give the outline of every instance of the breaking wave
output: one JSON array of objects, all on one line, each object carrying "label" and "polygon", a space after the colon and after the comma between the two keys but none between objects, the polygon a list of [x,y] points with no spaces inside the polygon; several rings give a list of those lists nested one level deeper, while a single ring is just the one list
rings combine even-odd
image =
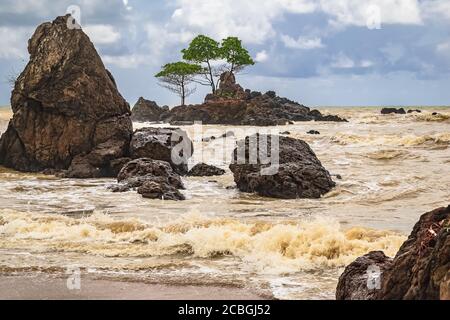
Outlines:
[{"label": "breaking wave", "polygon": [[172,223],[150,225],[137,219],[116,219],[104,214],[96,213],[89,217],[78,219],[57,215],[40,215],[4,210],[0,212],[0,248],[4,249],[19,248],[23,249],[32,248],[33,252],[46,252],[50,251],[73,252],[111,257],[146,257],[180,255],[186,255],[205,259],[223,256],[236,257],[261,271],[284,272],[313,269],[324,267],[343,267],[358,257],[372,250],[383,250],[389,255],[394,255],[405,238],[393,232],[359,228],[344,230],[337,221],[322,219],[279,223],[263,222],[246,222],[235,219],[211,219],[193,215],[184,217]]}]

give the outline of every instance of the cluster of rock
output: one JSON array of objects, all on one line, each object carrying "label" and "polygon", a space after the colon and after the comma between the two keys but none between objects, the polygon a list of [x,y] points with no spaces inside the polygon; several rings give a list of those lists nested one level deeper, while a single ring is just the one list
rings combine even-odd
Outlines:
[{"label": "cluster of rock", "polygon": [[[339,280],[336,295],[337,300],[436,300],[441,299],[445,300],[450,298],[450,205],[446,208],[441,208],[430,212],[423,215],[415,226],[407,241],[403,244],[394,259],[388,258],[382,251],[372,252],[358,259],[347,267]],[[368,286],[369,269],[377,267],[381,274],[379,286]]]},{"label": "cluster of rock", "polygon": [[380,113],[385,115],[388,114],[402,114],[421,113],[422,111],[418,109],[411,109],[407,111],[403,108],[383,108]]},{"label": "cluster of rock", "polygon": [[[111,73],[105,68],[91,41],[81,29],[68,28],[69,15],[39,26],[29,42],[30,61],[16,82],[11,101],[14,115],[0,141],[0,164],[22,171],[33,172],[43,171],[71,178],[117,177],[118,184],[110,188],[117,193],[134,189],[145,198],[183,200],[184,196],[180,192],[184,187],[181,176],[213,176],[225,174],[224,170],[205,164],[198,164],[188,172],[187,163],[193,152],[193,144],[184,130],[169,128],[145,128],[133,132],[131,119],[150,121],[159,119],[176,120],[202,120],[206,123],[219,123],[261,125],[270,125],[293,121],[319,120],[344,121],[339,118],[327,117],[289,100],[277,97],[274,91],[263,94],[243,90],[237,83],[232,72],[222,75],[221,84],[216,94],[208,96],[205,105],[177,108],[169,112],[167,108],[159,108],[156,103],[140,99],[131,117],[129,105],[120,94]],[[267,166],[260,158],[256,164],[235,162],[230,166],[239,189],[245,192],[255,192],[263,196],[283,198],[317,198],[334,187],[334,183],[313,152],[305,142],[280,136],[279,170],[270,175],[261,174]],[[248,137],[239,144],[249,149],[255,146],[249,143],[252,137]],[[221,138],[233,136],[234,132],[227,132]],[[268,137],[269,150],[272,137]]]},{"label": "cluster of rock", "polygon": [[[336,186],[329,173],[324,167],[306,142],[288,137],[280,136],[268,136],[258,134],[239,142],[233,154],[233,162],[230,167],[239,190],[243,192],[256,193],[261,196],[286,199],[307,198],[319,198]],[[272,158],[272,142],[276,137],[278,146],[273,151],[277,152],[277,157],[272,159],[271,163],[267,163],[267,158]],[[263,150],[259,149],[263,145]]]},{"label": "cluster of rock", "polygon": [[[204,124],[264,126],[284,125],[297,121],[326,121],[345,122],[346,120],[334,115],[323,115],[320,111],[311,109],[298,103],[285,98],[278,97],[275,92],[271,91],[264,94],[249,90],[245,90],[237,83],[234,75],[229,72],[222,74],[220,84],[215,94],[210,94],[206,96],[204,103],[199,105],[179,106],[174,108],[168,112],[162,112],[157,121],[162,121],[176,125],[189,125],[196,121],[200,121]],[[144,121],[153,121],[154,117]]]}]

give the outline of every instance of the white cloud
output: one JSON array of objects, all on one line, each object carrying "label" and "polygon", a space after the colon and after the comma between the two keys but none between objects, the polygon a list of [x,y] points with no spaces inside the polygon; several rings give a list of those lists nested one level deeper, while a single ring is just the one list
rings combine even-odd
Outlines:
[{"label": "white cloud", "polygon": [[310,38],[300,37],[297,39],[295,39],[287,35],[281,35],[281,38],[285,46],[289,48],[307,50],[320,48],[324,47],[324,46],[321,39],[317,37],[313,38]]},{"label": "white cloud", "polygon": [[345,69],[354,68],[356,64],[355,63],[353,60],[344,54],[342,53],[341,52],[338,56],[334,57],[332,64],[331,62],[331,67],[334,68],[341,69]]},{"label": "white cloud", "polygon": [[365,68],[369,68],[373,66],[374,66],[374,62],[370,60],[362,60],[359,64],[360,67]]},{"label": "white cloud", "polygon": [[93,43],[97,45],[106,44],[111,44],[116,42],[121,39],[121,34],[115,30],[113,26],[109,25],[88,25],[83,27],[84,32],[88,35]]},{"label": "white cloud", "polygon": [[434,0],[430,1],[423,1],[421,4],[421,9],[425,18],[435,21],[437,17],[443,17],[447,19],[450,19],[450,1],[446,0]]},{"label": "white cloud", "polygon": [[255,61],[261,63],[262,63],[268,60],[269,56],[266,51],[267,50],[263,50],[263,51],[258,52],[255,58]]},{"label": "white cloud", "polygon": [[27,41],[31,36],[34,30],[24,27],[0,27],[0,58],[7,59],[11,58],[16,59],[22,59],[28,56],[27,49]]}]

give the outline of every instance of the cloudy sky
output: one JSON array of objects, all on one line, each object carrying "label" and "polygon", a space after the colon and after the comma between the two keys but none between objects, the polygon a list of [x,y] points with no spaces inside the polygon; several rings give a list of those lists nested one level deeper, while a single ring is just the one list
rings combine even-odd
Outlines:
[{"label": "cloudy sky", "polygon": [[[132,105],[140,95],[163,104],[175,105],[179,99],[157,85],[154,75],[164,63],[180,60],[180,52],[196,34],[206,34],[219,40],[227,36],[239,36],[258,63],[238,77],[244,87],[262,91],[274,89],[280,94],[311,106],[368,105],[450,105],[450,0],[213,0],[67,0],[0,0],[0,105],[8,105],[11,88],[7,80],[11,75],[19,73],[28,61],[26,45],[36,26],[65,13],[71,4],[81,7],[81,24],[96,46],[106,65],[116,78],[121,92]],[[199,88],[197,94],[191,98],[191,102],[200,102],[207,88]]]}]

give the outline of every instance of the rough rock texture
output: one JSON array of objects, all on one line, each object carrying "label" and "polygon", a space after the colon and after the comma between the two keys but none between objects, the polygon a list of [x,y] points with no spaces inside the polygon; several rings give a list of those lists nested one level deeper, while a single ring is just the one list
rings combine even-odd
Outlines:
[{"label": "rough rock texture", "polygon": [[218,176],[223,175],[225,174],[225,170],[216,167],[211,165],[208,165],[204,163],[200,163],[196,165],[189,171],[188,175],[191,176],[203,177],[208,176]]},{"label": "rough rock texture", "polygon": [[134,132],[130,144],[130,154],[133,159],[144,158],[152,158],[150,159],[165,161],[171,164],[174,170],[180,174],[185,174],[188,172],[188,168],[187,164],[189,159],[193,153],[193,146],[192,142],[188,137],[185,131],[179,129],[169,128],[144,128]]},{"label": "rough rock texture", "polygon": [[369,273],[368,271],[371,266],[377,266],[381,272],[381,276],[392,264],[392,259],[388,257],[381,251],[374,251],[359,258],[347,267],[344,272],[340,277],[339,284],[337,288],[336,295],[336,300],[372,300],[376,297],[377,289],[373,287],[373,289],[369,289],[368,283]]},{"label": "rough rock texture", "polygon": [[391,113],[398,114],[406,114],[406,112],[404,108],[398,108],[400,109],[394,108],[384,108],[381,110],[381,114],[393,114]]},{"label": "rough rock texture", "polygon": [[[367,298],[383,300],[434,300],[450,296],[448,279],[450,279],[450,207],[435,210],[423,215],[415,226],[408,240],[404,243],[395,257],[382,275],[381,289]],[[358,297],[365,294],[356,284],[359,280],[355,278],[350,271],[358,267],[356,261],[347,267],[339,282],[337,291],[339,299],[350,299],[354,296]]]},{"label": "rough rock texture", "polygon": [[234,75],[229,73],[224,73],[221,77],[221,82],[216,94],[211,94],[206,97],[205,103],[198,105],[182,106],[176,107],[166,114],[162,116],[162,120],[173,124],[183,122],[201,121],[205,124],[244,125],[267,126],[282,125],[290,123],[293,121],[347,121],[336,116],[324,116],[317,110],[311,110],[307,107],[285,98],[278,97],[275,92],[271,91],[264,94],[243,89],[240,85],[236,84]]},{"label": "rough rock texture", "polygon": [[82,177],[109,175],[110,169],[109,162],[113,159],[123,157],[127,152],[127,147],[132,131],[129,106],[119,93],[112,75],[106,70],[92,43],[82,30],[66,28],[68,16],[59,17],[51,23],[44,23],[38,27],[27,45],[31,60],[17,80],[11,98],[11,104],[14,115],[0,141],[0,164],[22,171],[40,171],[46,169],[67,169],[74,161],[74,167],[69,172],[69,176]]},{"label": "rough rock texture", "polygon": [[119,184],[110,188],[114,192],[124,192],[136,189],[144,198],[171,200],[184,200],[184,196],[180,193],[178,189],[184,189],[184,186],[179,175],[175,173],[169,163],[162,161],[144,158],[131,161],[124,166],[118,175],[118,180]]},{"label": "rough rock texture", "polygon": [[[279,166],[275,171],[270,173],[262,171],[262,169],[266,170],[271,166],[268,164],[263,164],[264,157],[261,158],[260,143],[267,146],[268,153],[268,157],[272,157],[272,140],[274,136],[255,135],[238,142],[238,147],[234,150],[233,157],[233,163],[229,166],[234,175],[234,179],[239,190],[245,192],[254,192],[262,196],[269,197],[289,199],[302,198],[319,198],[331,190],[335,185],[329,173],[322,165],[307,143],[304,141],[282,136],[278,137],[279,141]],[[256,159],[256,161],[249,161],[252,159]]]},{"label": "rough rock texture", "polygon": [[132,113],[131,117],[132,121],[139,122],[156,122],[160,121],[161,115],[169,111],[169,107],[165,106],[163,107],[159,107],[156,102],[147,100],[141,97],[132,109]]}]

